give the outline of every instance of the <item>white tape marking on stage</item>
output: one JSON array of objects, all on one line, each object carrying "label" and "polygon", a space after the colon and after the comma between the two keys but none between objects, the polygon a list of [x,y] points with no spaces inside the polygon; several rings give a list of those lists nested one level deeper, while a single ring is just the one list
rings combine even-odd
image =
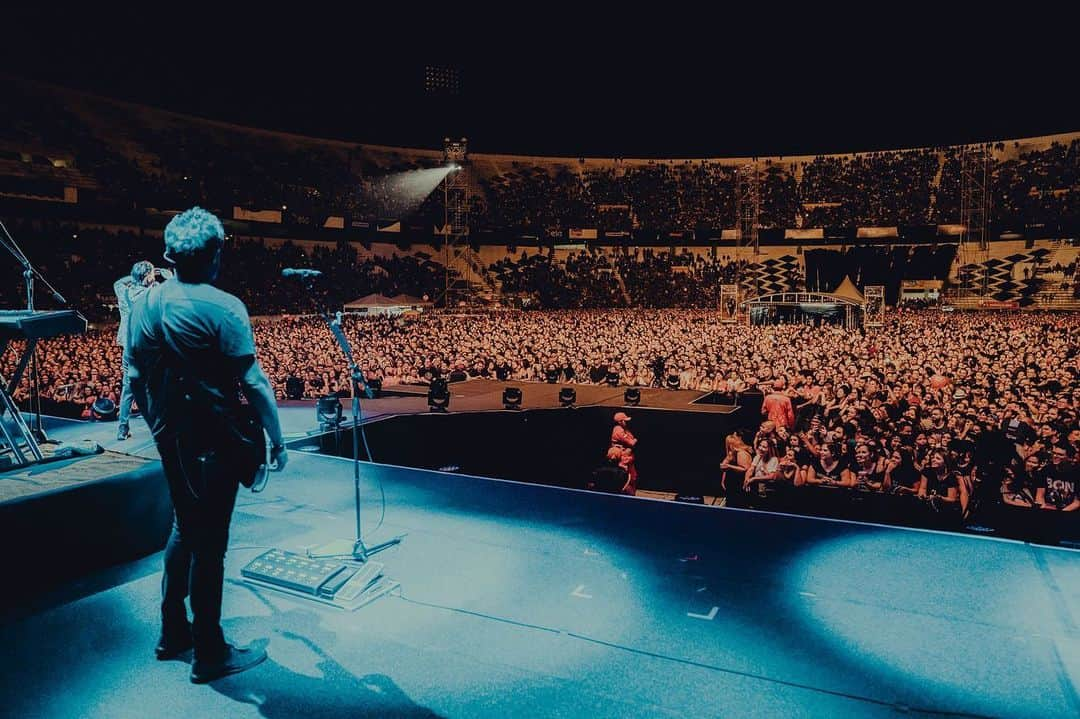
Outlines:
[{"label": "white tape marking on stage", "polygon": [[818,596],[814,593],[801,591],[798,593],[802,596],[811,598],[815,598]]},{"label": "white tape marking on stage", "polygon": [[584,599],[593,599],[592,595],[586,594],[584,592],[585,585],[583,584],[577,587],[572,593],[571,591],[571,596]]},{"label": "white tape marking on stage", "polygon": [[693,618],[701,619],[710,621],[714,620],[720,607],[714,606],[708,614],[698,614],[690,612],[687,612],[687,616]]}]

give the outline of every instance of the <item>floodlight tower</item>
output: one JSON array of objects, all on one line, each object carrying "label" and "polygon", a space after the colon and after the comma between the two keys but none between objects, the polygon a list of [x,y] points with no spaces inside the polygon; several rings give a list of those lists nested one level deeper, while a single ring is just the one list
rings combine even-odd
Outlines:
[{"label": "floodlight tower", "polygon": [[444,138],[444,163],[451,169],[443,181],[444,203],[444,219],[443,232],[445,236],[444,251],[445,282],[444,303],[446,307],[457,307],[463,303],[467,305],[475,304],[477,298],[476,285],[478,280],[477,259],[469,241],[469,214],[471,177],[466,138],[455,140]]}]

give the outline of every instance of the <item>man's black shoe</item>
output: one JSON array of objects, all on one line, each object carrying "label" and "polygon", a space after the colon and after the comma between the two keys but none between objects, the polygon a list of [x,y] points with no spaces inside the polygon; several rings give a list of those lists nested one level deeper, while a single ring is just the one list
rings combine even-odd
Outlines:
[{"label": "man's black shoe", "polygon": [[168,639],[163,635],[160,639],[155,649],[155,655],[159,661],[167,661],[175,658],[193,648],[193,642],[189,632],[187,635],[180,635],[176,638]]},{"label": "man's black shoe", "polygon": [[197,658],[193,664],[190,678],[192,683],[199,684],[206,683],[230,675],[242,672],[259,664],[268,657],[264,649],[239,649],[227,644],[225,657],[218,661],[211,662],[203,661]]}]

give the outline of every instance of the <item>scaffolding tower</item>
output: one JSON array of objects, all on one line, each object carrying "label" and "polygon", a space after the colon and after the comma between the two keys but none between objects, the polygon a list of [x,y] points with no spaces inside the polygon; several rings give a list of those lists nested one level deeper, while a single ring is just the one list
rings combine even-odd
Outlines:
[{"label": "scaffolding tower", "polygon": [[961,153],[960,193],[961,207],[961,230],[959,250],[960,261],[959,282],[960,297],[985,296],[989,293],[990,268],[987,264],[989,257],[989,228],[991,193],[990,189],[992,153],[986,145],[965,146]]},{"label": "scaffolding tower", "polygon": [[447,308],[479,304],[478,284],[479,280],[478,260],[472,248],[469,236],[469,216],[471,197],[471,170],[466,151],[466,141],[463,137],[460,141],[444,140],[444,160],[456,166],[443,179],[444,218],[443,231],[445,239],[443,250],[445,286],[442,304]]},{"label": "scaffolding tower", "polygon": [[759,294],[759,273],[757,272],[760,256],[759,234],[761,207],[761,175],[756,162],[751,162],[736,168],[736,202],[737,216],[736,261],[745,261],[749,270],[739,269],[738,284],[749,298]]}]

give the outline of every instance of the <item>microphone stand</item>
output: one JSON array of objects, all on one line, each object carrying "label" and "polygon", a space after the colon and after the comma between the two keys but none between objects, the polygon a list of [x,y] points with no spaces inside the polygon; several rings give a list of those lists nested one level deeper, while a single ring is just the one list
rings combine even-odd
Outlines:
[{"label": "microphone stand", "polygon": [[[396,537],[370,547],[366,546],[363,540],[361,524],[359,439],[360,415],[360,393],[362,389],[367,392],[367,385],[362,371],[356,361],[349,342],[342,329],[339,316],[332,320],[327,310],[323,309],[319,312],[345,356],[348,363],[352,388],[352,435],[354,494],[356,535],[351,552],[351,558],[359,563],[367,562],[370,556],[400,543],[402,538]],[[312,277],[302,277],[304,286],[315,303]],[[342,555],[308,553],[313,558],[323,558]],[[370,451],[367,459],[371,461]]]},{"label": "microphone stand", "polygon": [[[60,305],[67,305],[66,300],[32,264],[1,220],[0,223],[0,244],[22,265],[27,299],[26,309],[28,313],[34,312],[34,298],[35,294],[34,281],[35,277],[41,281]],[[40,376],[36,355],[36,340],[30,340],[34,343],[29,347],[31,364],[31,391],[30,406],[35,418],[34,432],[38,441],[47,442],[48,438],[43,428],[41,418]]]}]

